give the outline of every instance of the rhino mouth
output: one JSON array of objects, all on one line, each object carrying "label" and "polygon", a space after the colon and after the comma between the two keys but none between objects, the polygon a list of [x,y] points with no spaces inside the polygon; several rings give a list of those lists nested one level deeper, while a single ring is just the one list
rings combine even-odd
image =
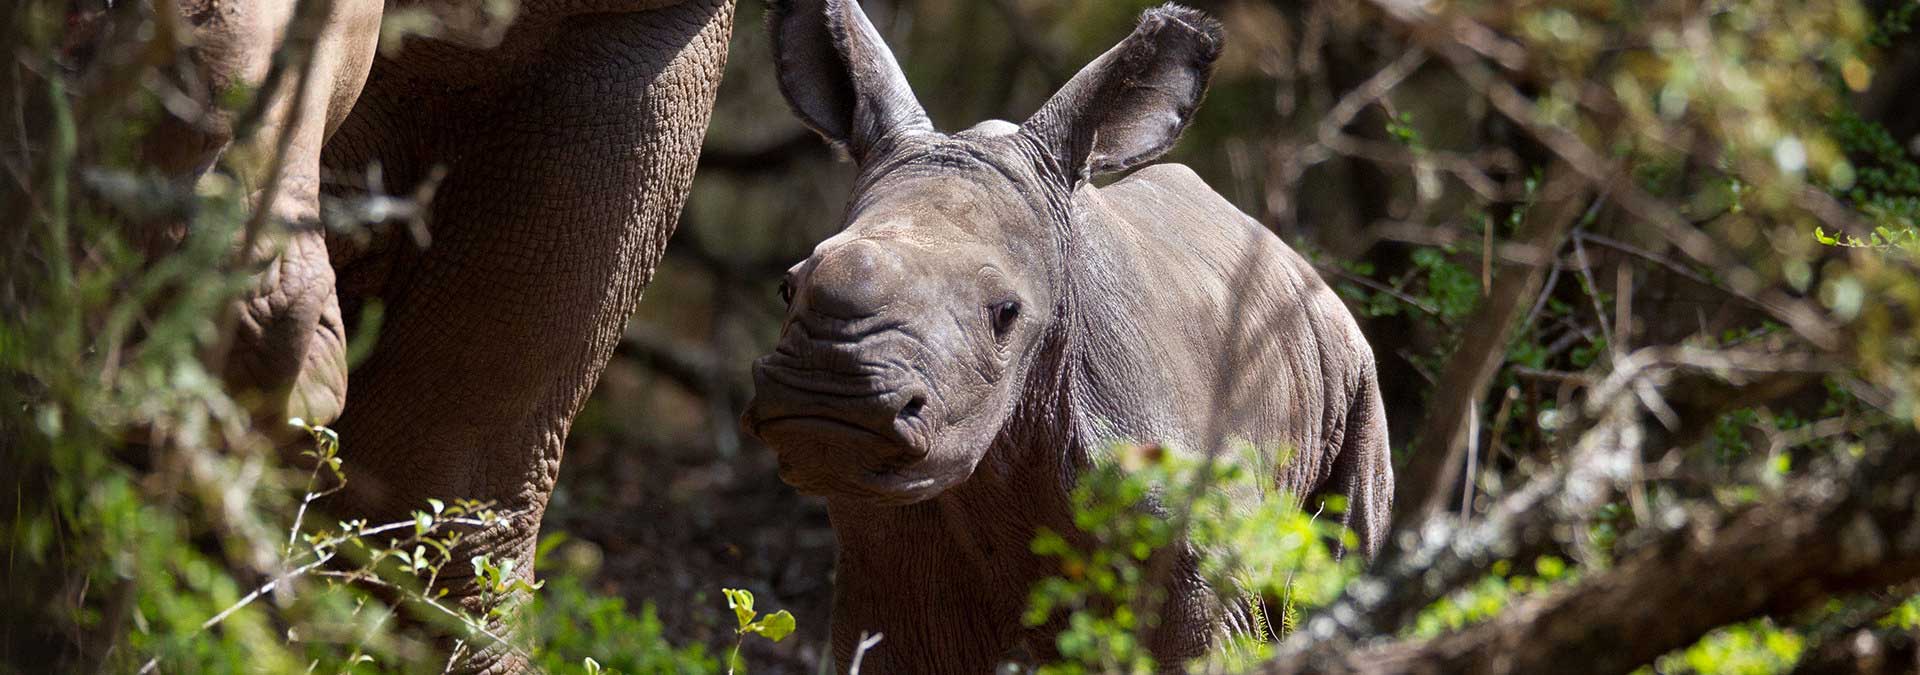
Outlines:
[{"label": "rhino mouth", "polygon": [[819,496],[851,496],[879,503],[908,504],[923,500],[938,492],[938,481],[915,470],[926,453],[912,443],[830,415],[816,414],[791,414],[750,422],[751,433],[775,450],[781,479],[802,493]]},{"label": "rhino mouth", "polygon": [[822,415],[801,415],[785,415],[760,421],[756,430],[766,430],[781,425],[789,424],[819,427],[823,430],[840,430],[846,433],[868,436],[881,441],[890,441],[876,432],[863,426],[828,416]]}]

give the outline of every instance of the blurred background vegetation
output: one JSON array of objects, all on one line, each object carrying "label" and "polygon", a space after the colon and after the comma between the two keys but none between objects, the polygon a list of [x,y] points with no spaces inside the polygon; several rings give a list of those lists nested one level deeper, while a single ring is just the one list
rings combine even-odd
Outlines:
[{"label": "blurred background vegetation", "polygon": [[[1443,513],[1463,524],[1499,517],[1500,501],[1570,457],[1596,425],[1589,396],[1638,351],[1676,346],[1779,358],[1739,382],[1660,384],[1639,420],[1655,436],[1570,528],[1506,555],[1486,555],[1458,587],[1420,601],[1398,635],[1424,639],[1488,621],[1512,606],[1603,572],[1675,531],[1765,502],[1853,457],[1878,457],[1914,436],[1920,285],[1913,274],[1920,206],[1920,51],[1917,2],[1526,0],[1483,2],[1192,0],[1225,23],[1229,43],[1196,121],[1166,160],[1188,163],[1220,193],[1311,258],[1354,310],[1376,351],[1402,485],[1401,514]],[[202,185],[200,247],[153,267],[112,243],[109,223],[46,217],[48,203],[147,199],[125,152],[140,129],[76,112],[46,136],[68,146],[8,152],[5,313],[0,319],[0,438],[11,477],[5,653],[24,656],[52,639],[104,670],[136,669],[150,657],[221,670],[300,670],[311,659],[350,669],[360,653],[432,670],[440,657],[357,594],[287,593],[204,634],[199,625],[300,560],[285,533],[309,476],[281,476],[270,453],[228,453],[252,430],[194,362],[214,306],[233,289],[215,282],[241,196]],[[837,229],[853,170],[791,117],[775,86],[760,1],[740,4],[731,56],[688,206],[654,283],[572,435],[550,509],[526,632],[540,664],[574,670],[588,657],[624,672],[715,671],[740,637],[719,589],[744,588],[799,618],[793,639],[746,642],[746,662],[770,672],[815,672],[825,660],[833,544],[823,505],[779,483],[771,454],[737,432],[750,360],[773,346],[783,309],[774,291],[782,272]],[[953,131],[990,117],[1021,121],[1081,66],[1126,34],[1145,2],[1131,0],[871,0],[863,4],[896,52],[937,127]],[[1774,673],[1849,660],[1833,646],[1865,631],[1911,662],[1916,590],[1911,580],[1833,592],[1787,611],[1755,614],[1647,664],[1657,672]],[[9,111],[62,36],[26,2],[9,16]],[[385,543],[358,552],[366,579],[401,579]],[[1325,562],[1306,576],[1337,586],[1351,575]],[[1467,363],[1480,342],[1491,344],[1489,369]],[[91,147],[88,167],[53,165]],[[34,251],[84,251],[80,265]],[[1311,605],[1331,603],[1336,590],[1315,587]],[[101,348],[138,342],[138,359]],[[291,625],[307,643],[281,640]]]}]

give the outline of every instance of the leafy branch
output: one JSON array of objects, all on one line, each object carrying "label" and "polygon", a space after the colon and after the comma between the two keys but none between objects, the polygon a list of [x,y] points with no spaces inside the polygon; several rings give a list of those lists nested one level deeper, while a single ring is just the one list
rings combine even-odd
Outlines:
[{"label": "leafy branch", "polygon": [[780,610],[765,616],[759,616],[754,607],[754,596],[750,591],[739,589],[723,589],[723,593],[738,622],[734,647],[728,661],[728,674],[732,674],[739,659],[740,648],[748,635],[758,635],[777,643],[792,633],[797,625],[794,618],[787,610]]}]

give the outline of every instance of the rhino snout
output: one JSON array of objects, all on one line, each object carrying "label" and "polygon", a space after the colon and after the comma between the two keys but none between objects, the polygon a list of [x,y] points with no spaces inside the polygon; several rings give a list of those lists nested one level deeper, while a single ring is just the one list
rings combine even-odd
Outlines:
[{"label": "rhino snout", "polygon": [[905,478],[906,471],[929,455],[929,395],[926,386],[906,378],[868,374],[853,376],[803,371],[770,363],[764,359],[754,367],[755,395],[742,418],[744,431],[761,440],[777,453],[782,479],[809,495],[849,493],[892,499],[898,489],[910,489],[916,482]]}]

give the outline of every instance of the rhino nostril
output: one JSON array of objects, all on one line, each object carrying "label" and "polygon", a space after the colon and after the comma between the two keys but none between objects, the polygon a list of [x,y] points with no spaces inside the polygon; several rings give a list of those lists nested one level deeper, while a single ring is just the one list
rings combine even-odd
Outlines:
[{"label": "rhino nostril", "polygon": [[899,412],[898,417],[904,419],[918,417],[925,405],[926,401],[925,396],[913,396]]}]

